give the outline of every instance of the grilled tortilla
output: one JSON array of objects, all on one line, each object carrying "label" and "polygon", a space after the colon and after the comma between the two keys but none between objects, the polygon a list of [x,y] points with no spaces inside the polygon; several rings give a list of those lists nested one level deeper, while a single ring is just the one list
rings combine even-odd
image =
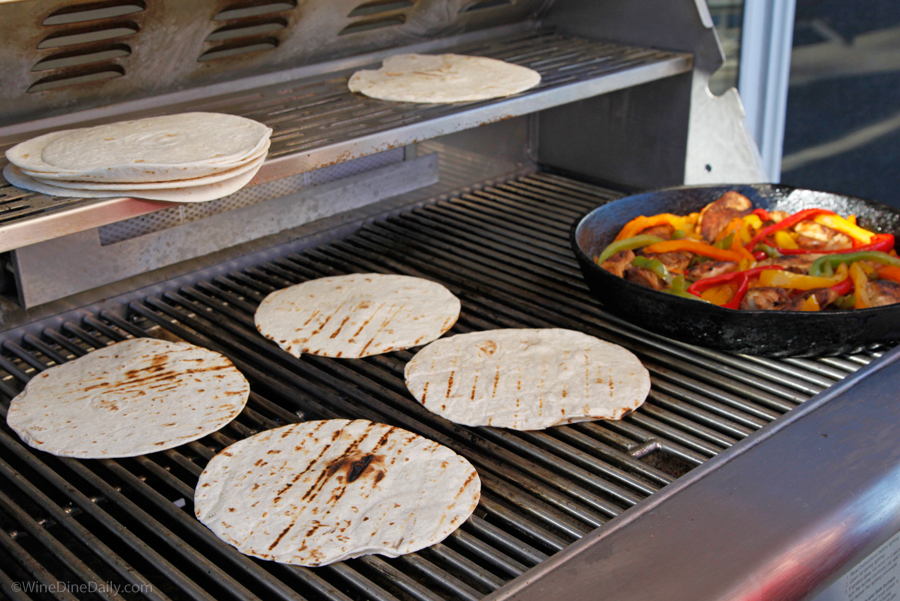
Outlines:
[{"label": "grilled tortilla", "polygon": [[389,101],[424,103],[447,103],[473,101],[509,96],[536,86],[541,80],[540,73],[531,69],[491,58],[450,54],[434,55],[403,54],[387,57],[380,69],[357,71],[350,79],[348,85],[351,92],[359,92],[373,98]]},{"label": "grilled tortilla", "polygon": [[642,405],[650,389],[649,373],[635,356],[624,348],[575,331],[560,329],[509,329],[478,332],[454,336],[431,343],[408,362],[405,369],[406,383],[413,396],[429,410],[454,422],[470,426],[494,426],[522,430],[532,430],[592,419],[618,419]]},{"label": "grilled tortilla", "polygon": [[30,446],[55,455],[82,458],[105,458],[128,457],[169,449],[200,438],[223,427],[240,413],[249,395],[249,385],[240,372],[223,355],[188,344],[141,338],[117,343],[37,374],[11,402],[7,418],[8,425]]},{"label": "grilled tortilla", "polygon": [[397,275],[369,274],[354,274],[316,279],[272,293],[263,300],[255,315],[257,330],[294,356],[305,354],[339,358],[359,358],[411,347],[435,340],[456,322],[460,309],[460,301],[442,285],[424,279]]},{"label": "grilled tortilla", "polygon": [[211,460],[199,478],[194,499],[196,516],[220,538],[247,555],[292,565],[319,566],[371,553],[395,557],[438,543],[460,526],[473,512],[480,497],[480,479],[470,463],[446,447],[399,428],[360,420],[328,420],[289,425],[257,434],[225,449]]}]

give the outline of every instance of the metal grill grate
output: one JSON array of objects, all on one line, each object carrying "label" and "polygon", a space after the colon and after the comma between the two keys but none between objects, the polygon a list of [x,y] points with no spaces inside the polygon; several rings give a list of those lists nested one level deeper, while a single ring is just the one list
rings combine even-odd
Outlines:
[{"label": "metal grill grate", "polygon": [[[329,74],[327,79],[296,81],[179,105],[180,111],[208,111],[232,113],[255,119],[273,128],[272,145],[260,177],[270,168],[278,172],[278,177],[312,170],[463,129],[688,71],[691,67],[691,56],[564,36],[556,33],[545,31],[501,36],[490,40],[447,48],[442,51],[493,57],[539,70],[543,79],[539,86],[514,97],[488,101],[433,105],[383,102],[348,92],[347,79],[352,71]],[[55,236],[70,232],[74,223],[86,224],[84,212],[77,221],[63,219],[70,211],[106,202],[102,200],[53,198],[12,188],[0,180],[0,250],[17,248],[46,238],[17,240],[11,232],[27,227],[23,222],[58,216],[57,227],[48,229]],[[0,153],[21,139],[0,139]],[[137,215],[133,212],[112,221]],[[0,155],[0,168],[7,163]],[[131,116],[147,117],[150,113]],[[15,246],[4,247],[15,240]]]},{"label": "metal grill grate", "polygon": [[[0,412],[5,416],[9,401],[36,372],[127,336],[173,336],[226,353],[250,380],[253,392],[246,411],[222,431],[170,451],[124,460],[78,461],[32,452],[4,425],[0,431],[0,582],[8,589],[12,582],[131,583],[151,599],[414,599],[480,599],[533,566],[880,355],[877,351],[839,358],[778,360],[722,354],[662,339],[614,319],[597,308],[583,284],[566,239],[569,226],[577,215],[618,195],[611,191],[547,174],[537,174],[477,190],[370,223],[349,238],[132,304],[129,321],[105,312],[5,343],[0,358]],[[454,333],[501,327],[569,327],[624,345],[639,355],[652,374],[653,388],[647,404],[621,422],[583,423],[533,433],[458,426],[428,412],[409,397],[403,382],[403,368],[412,350],[359,360],[291,357],[257,334],[253,324],[254,307],[270,291],[308,279],[362,270],[426,276],[442,282],[462,299],[463,311]],[[474,463],[483,481],[483,499],[474,516],[442,544],[396,560],[371,556],[312,570],[247,559],[217,539],[193,517],[191,499],[196,480],[206,462],[223,447],[257,431],[304,419],[365,418],[406,428],[453,448]]]}]

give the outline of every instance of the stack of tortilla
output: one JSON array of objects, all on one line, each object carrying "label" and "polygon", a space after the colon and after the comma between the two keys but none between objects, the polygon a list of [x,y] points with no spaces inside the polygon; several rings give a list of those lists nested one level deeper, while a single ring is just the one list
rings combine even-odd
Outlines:
[{"label": "stack of tortilla", "polygon": [[250,182],[264,161],[270,144],[271,129],[261,123],[238,116],[214,113],[183,113],[50,133],[28,140],[7,150],[6,156],[10,163],[3,171],[4,178],[13,186],[50,195],[73,197],[130,197],[181,202],[209,201],[235,192]]}]

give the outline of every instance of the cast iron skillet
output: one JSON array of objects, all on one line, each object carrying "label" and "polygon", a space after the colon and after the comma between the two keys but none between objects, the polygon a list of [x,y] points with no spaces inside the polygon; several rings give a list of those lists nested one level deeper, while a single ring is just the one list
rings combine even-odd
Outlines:
[{"label": "cast iron skillet", "polygon": [[900,339],[900,304],[860,310],[809,312],[731,310],[657,291],[635,284],[602,269],[592,261],[611,242],[626,223],[639,215],[651,215],[667,212],[682,216],[697,211],[731,189],[748,197],[755,207],[792,213],[807,208],[817,207],[831,210],[843,216],[855,213],[861,226],[873,231],[894,234],[900,242],[900,210],[874,202],[845,196],[778,185],[762,184],[701,187],[682,187],[655,191],[623,198],[595,209],[575,223],[571,232],[571,242],[587,284],[606,310],[642,328],[682,341],[719,350],[775,357],[828,355],[856,352],[869,344]]}]

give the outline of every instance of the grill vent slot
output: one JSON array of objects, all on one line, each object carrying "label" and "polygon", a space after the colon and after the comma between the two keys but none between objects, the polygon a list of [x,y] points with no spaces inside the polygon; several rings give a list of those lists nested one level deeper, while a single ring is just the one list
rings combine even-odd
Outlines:
[{"label": "grill vent slot", "polygon": [[462,13],[476,11],[484,9],[495,8],[506,6],[510,6],[514,4],[514,0],[477,0],[460,8],[459,12]]},{"label": "grill vent slot", "polygon": [[407,9],[414,6],[415,2],[411,0],[374,0],[376,1],[366,2],[353,9],[348,15],[349,18],[363,17]]},{"label": "grill vent slot", "polygon": [[220,12],[213,18],[213,22],[229,21],[229,23],[217,28],[204,40],[207,44],[216,44],[202,53],[197,60],[201,62],[274,49],[278,47],[279,41],[275,34],[287,28],[289,22],[283,18],[270,15],[294,9],[297,5],[296,0],[273,2],[269,0],[243,2],[229,6]]},{"label": "grill vent slot", "polygon": [[348,25],[337,34],[344,35],[403,25],[406,21],[406,11],[416,5],[416,0],[372,0],[358,5],[348,14],[348,18],[365,17],[372,17],[358,20]]},{"label": "grill vent slot", "polygon": [[43,25],[47,26],[64,25],[120,17],[144,11],[147,7],[143,1],[132,0],[125,2],[120,1],[106,2],[98,2],[67,7],[54,12],[43,21]]},{"label": "grill vent slot", "polygon": [[124,67],[114,61],[132,55],[132,47],[118,40],[139,33],[141,28],[135,21],[121,20],[123,16],[136,15],[146,10],[146,3],[142,0],[107,0],[109,1],[78,4],[57,10],[43,20],[43,25],[54,29],[37,45],[38,50],[49,50],[54,52],[39,59],[32,68],[32,72],[44,75],[28,88],[27,93],[41,92],[68,86],[117,78],[125,75]]},{"label": "grill vent slot", "polygon": [[38,49],[48,49],[105,41],[135,34],[139,31],[138,24],[128,21],[65,30],[49,35],[38,45]]}]

